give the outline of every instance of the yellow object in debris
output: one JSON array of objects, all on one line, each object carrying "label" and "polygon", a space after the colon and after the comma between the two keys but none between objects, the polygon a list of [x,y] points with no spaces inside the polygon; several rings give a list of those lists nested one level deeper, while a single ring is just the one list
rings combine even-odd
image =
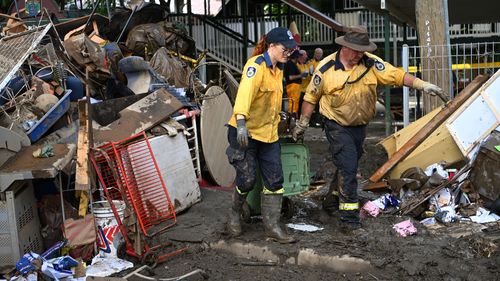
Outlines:
[{"label": "yellow object in debris", "polygon": [[77,196],[79,192],[80,199],[79,208],[79,209],[78,213],[80,217],[85,217],[85,216],[87,213],[87,209],[89,201],[89,199],[88,195],[86,191],[80,190],[81,191],[77,191]]},{"label": "yellow object in debris", "polygon": [[[444,161],[448,164],[456,163],[463,160],[463,155],[443,122],[429,137],[428,137],[407,157],[393,168],[389,174],[389,179],[399,179],[402,173],[408,169],[414,167],[419,167],[424,169],[431,164]],[[417,120],[405,128],[386,138],[379,143],[383,146],[390,158],[395,153],[409,140],[433,118],[437,115],[441,108],[436,109]]]}]

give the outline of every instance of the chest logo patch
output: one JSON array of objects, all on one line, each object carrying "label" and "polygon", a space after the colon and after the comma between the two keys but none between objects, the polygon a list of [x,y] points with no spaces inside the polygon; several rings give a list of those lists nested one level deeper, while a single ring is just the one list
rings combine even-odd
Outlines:
[{"label": "chest logo patch", "polygon": [[383,63],[376,61],[375,64],[374,64],[377,70],[382,71],[385,69],[385,65]]},{"label": "chest logo patch", "polygon": [[249,67],[247,70],[246,75],[249,78],[253,78],[251,77],[255,76],[256,72],[257,71],[255,67]]},{"label": "chest logo patch", "polygon": [[314,84],[314,85],[319,86],[321,82],[322,78],[318,75],[315,75],[313,80]]}]

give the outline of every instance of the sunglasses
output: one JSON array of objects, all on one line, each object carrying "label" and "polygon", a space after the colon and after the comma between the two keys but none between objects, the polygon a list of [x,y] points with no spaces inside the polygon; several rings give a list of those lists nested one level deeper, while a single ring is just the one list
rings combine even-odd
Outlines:
[{"label": "sunglasses", "polygon": [[283,46],[280,46],[280,47],[282,50],[283,55],[287,56],[287,57],[291,55],[295,50],[296,49],[288,49]]}]

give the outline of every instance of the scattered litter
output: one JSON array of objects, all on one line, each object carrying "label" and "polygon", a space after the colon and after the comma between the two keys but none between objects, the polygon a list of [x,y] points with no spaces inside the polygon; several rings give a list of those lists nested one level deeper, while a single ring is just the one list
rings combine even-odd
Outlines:
[{"label": "scattered litter", "polygon": [[386,194],[375,200],[371,201],[373,203],[380,209],[383,210],[385,210],[390,207],[398,208],[400,204],[400,200],[398,199],[394,196],[390,194]]},{"label": "scattered litter", "polygon": [[49,145],[44,145],[44,146],[40,148],[35,150],[33,153],[33,157],[38,158],[48,158],[54,156],[54,150],[53,152],[54,147],[52,145],[48,144]]},{"label": "scattered litter", "polygon": [[458,217],[454,208],[455,207],[449,206],[448,206],[441,208],[437,213],[436,211],[435,216],[436,220],[442,223],[449,223],[454,222],[458,220]]},{"label": "scattered litter", "polygon": [[290,223],[286,226],[292,229],[307,232],[315,232],[320,231],[324,229],[323,227],[319,227],[312,225],[303,223],[293,224]]},{"label": "scattered litter", "polygon": [[378,216],[380,212],[380,208],[374,203],[371,201],[367,201],[362,208],[360,213],[360,217],[364,218],[369,215],[369,216],[376,217]]},{"label": "scattered litter", "polygon": [[413,235],[417,233],[417,230],[410,220],[405,220],[407,221],[404,221],[394,225],[393,227],[396,231],[399,234],[403,237],[409,236]]},{"label": "scattered litter", "polygon": [[444,188],[439,191],[439,192],[432,196],[429,200],[430,205],[430,209],[431,211],[435,211],[439,210],[443,207],[448,206],[453,203],[453,197],[449,188]]},{"label": "scattered litter", "polygon": [[449,177],[448,172],[444,169],[442,165],[438,163],[436,163],[429,166],[425,169],[425,174],[430,177],[431,176],[435,173],[439,174],[440,176],[444,178],[448,178]]},{"label": "scattered litter", "polygon": [[106,277],[130,268],[134,267],[133,263],[114,257],[109,257],[103,258],[96,255],[92,260],[91,265],[87,267],[87,276]]},{"label": "scattered litter", "polygon": [[63,278],[65,278],[69,277],[73,275],[73,272],[69,269],[58,268],[57,263],[55,264],[49,261],[47,261],[42,264],[41,270],[43,274],[57,281]]},{"label": "scattered litter", "polygon": [[23,255],[16,264],[16,269],[22,274],[20,275],[25,275],[36,270],[35,266],[34,265],[35,260],[37,260],[41,257],[39,255],[33,252],[31,252]]},{"label": "scattered litter", "polygon": [[420,221],[420,223],[426,226],[428,226],[435,225],[436,223],[436,218],[432,217],[428,217],[430,218],[426,218]]},{"label": "scattered litter", "polygon": [[471,216],[470,219],[474,222],[482,224],[484,223],[488,223],[495,222],[500,220],[500,216],[497,215],[483,208],[479,207],[476,213],[476,216]]}]

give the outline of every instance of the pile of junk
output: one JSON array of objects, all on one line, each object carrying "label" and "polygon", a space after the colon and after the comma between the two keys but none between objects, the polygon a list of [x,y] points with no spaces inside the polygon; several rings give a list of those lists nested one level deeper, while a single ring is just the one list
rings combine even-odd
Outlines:
[{"label": "pile of junk", "polygon": [[231,187],[235,174],[223,152],[228,144],[225,124],[232,113],[232,101],[227,80],[236,81],[222,64],[216,64],[218,77],[205,83],[198,78],[201,70],[207,71],[206,52],[196,49],[196,43],[188,34],[185,26],[170,19],[164,8],[155,4],[143,2],[133,9],[117,8],[110,19],[93,12],[88,16],[54,24],[45,10],[41,16],[47,24],[29,27],[20,23],[6,31],[0,41],[0,224],[5,226],[0,232],[0,273],[5,279],[34,278],[37,273],[56,280],[67,277],[78,278],[88,276],[104,277],[133,266],[127,259],[151,266],[187,250],[164,237],[165,231],[176,226],[177,214],[201,200],[200,184]]},{"label": "pile of junk", "polygon": [[[452,100],[435,109],[406,127],[384,139],[380,143],[389,159],[377,169],[363,186],[363,190],[371,197],[362,207],[362,216],[373,217],[383,213],[409,216],[414,219],[405,222],[402,235],[412,234],[417,230],[411,221],[418,222],[433,230],[444,229],[450,226],[460,226],[478,231],[496,233],[500,230],[500,177],[500,114],[500,101],[498,93],[500,89],[500,70],[492,75],[480,74]],[[493,247],[486,252],[489,257],[497,248]]]}]

